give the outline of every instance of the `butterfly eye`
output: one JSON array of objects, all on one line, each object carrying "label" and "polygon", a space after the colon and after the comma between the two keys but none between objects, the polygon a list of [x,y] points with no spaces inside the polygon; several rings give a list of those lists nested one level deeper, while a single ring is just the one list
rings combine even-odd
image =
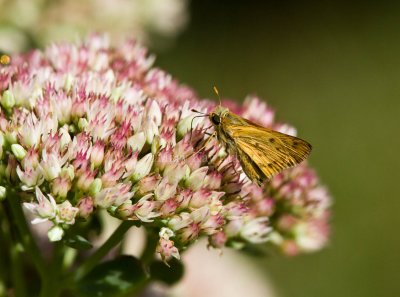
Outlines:
[{"label": "butterfly eye", "polygon": [[211,119],[211,121],[214,123],[212,124],[219,125],[221,121],[220,120],[220,116],[216,114],[212,114]]}]

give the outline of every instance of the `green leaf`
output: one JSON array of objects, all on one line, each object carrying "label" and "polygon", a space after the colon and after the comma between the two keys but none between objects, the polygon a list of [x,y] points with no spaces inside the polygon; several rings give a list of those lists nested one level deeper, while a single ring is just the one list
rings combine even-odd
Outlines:
[{"label": "green leaf", "polygon": [[64,239],[64,244],[72,248],[80,250],[84,250],[91,249],[93,246],[87,239],[79,235],[73,235],[70,237],[68,237]]},{"label": "green leaf", "polygon": [[157,261],[153,262],[150,266],[150,275],[153,280],[158,280],[168,285],[172,285],[176,283],[183,277],[184,273],[184,267],[181,261],[173,258],[168,261],[169,268],[165,263],[161,261]]},{"label": "green leaf", "polygon": [[110,261],[104,262],[96,266],[94,269],[78,282],[77,289],[79,296],[89,297],[109,297],[122,296],[135,291],[141,289],[148,277],[145,272],[141,261],[132,256],[124,255]]}]

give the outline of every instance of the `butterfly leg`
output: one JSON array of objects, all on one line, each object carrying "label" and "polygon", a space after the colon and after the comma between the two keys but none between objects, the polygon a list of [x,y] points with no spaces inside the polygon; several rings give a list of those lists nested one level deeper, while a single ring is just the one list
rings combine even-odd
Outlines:
[{"label": "butterfly leg", "polygon": [[[191,121],[190,136],[190,141],[192,137],[193,125],[193,121],[197,118],[202,117],[206,117],[209,115],[207,114],[201,114],[203,115],[194,116]],[[206,129],[207,131],[211,126]],[[200,112],[193,110],[194,111],[200,113]]]},{"label": "butterfly leg", "polygon": [[204,149],[210,142],[215,136],[216,138],[216,132],[215,132],[211,134],[207,139],[203,145],[198,151],[198,152]]},{"label": "butterfly leg", "polygon": [[198,153],[206,147],[211,140],[215,137],[216,137],[216,132],[214,132],[214,133],[210,135],[202,146],[195,152],[194,152],[187,157],[189,157],[193,155],[193,154],[197,154]]}]

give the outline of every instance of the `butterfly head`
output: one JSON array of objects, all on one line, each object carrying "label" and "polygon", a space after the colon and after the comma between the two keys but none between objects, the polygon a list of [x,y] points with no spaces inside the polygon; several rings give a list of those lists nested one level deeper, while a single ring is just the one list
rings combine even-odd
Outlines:
[{"label": "butterfly head", "polygon": [[209,114],[209,118],[212,123],[217,126],[221,124],[222,119],[229,111],[228,109],[221,106],[217,106],[214,111]]}]

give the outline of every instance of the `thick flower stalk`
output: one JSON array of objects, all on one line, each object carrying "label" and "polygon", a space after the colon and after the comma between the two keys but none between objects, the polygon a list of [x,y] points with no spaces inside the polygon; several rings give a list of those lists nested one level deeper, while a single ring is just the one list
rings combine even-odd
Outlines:
[{"label": "thick flower stalk", "polygon": [[[14,189],[23,194],[25,208],[33,219],[31,223],[52,222],[47,235],[51,241],[60,241],[68,229],[79,221],[88,220],[103,209],[116,218],[133,221],[158,233],[157,253],[166,261],[172,257],[179,258],[181,252],[200,237],[208,237],[211,246],[220,248],[226,245],[235,247],[268,242],[288,254],[317,250],[327,242],[330,199],[313,170],[305,163],[281,173],[261,188],[251,183],[243,173],[237,159],[226,152],[216,139],[208,139],[213,130],[207,117],[199,117],[192,109],[207,113],[216,106],[214,102],[198,98],[192,89],[180,84],[165,72],[152,66],[154,58],[135,42],[129,41],[116,48],[110,47],[105,38],[93,36],[80,45],[62,44],[49,46],[44,52],[36,51],[12,57],[12,63],[1,68],[0,77],[1,106],[0,121],[1,193]],[[224,104],[237,114],[266,126],[291,134],[296,133],[292,127],[274,122],[274,112],[257,98],[249,97],[241,107],[229,101]]]}]

